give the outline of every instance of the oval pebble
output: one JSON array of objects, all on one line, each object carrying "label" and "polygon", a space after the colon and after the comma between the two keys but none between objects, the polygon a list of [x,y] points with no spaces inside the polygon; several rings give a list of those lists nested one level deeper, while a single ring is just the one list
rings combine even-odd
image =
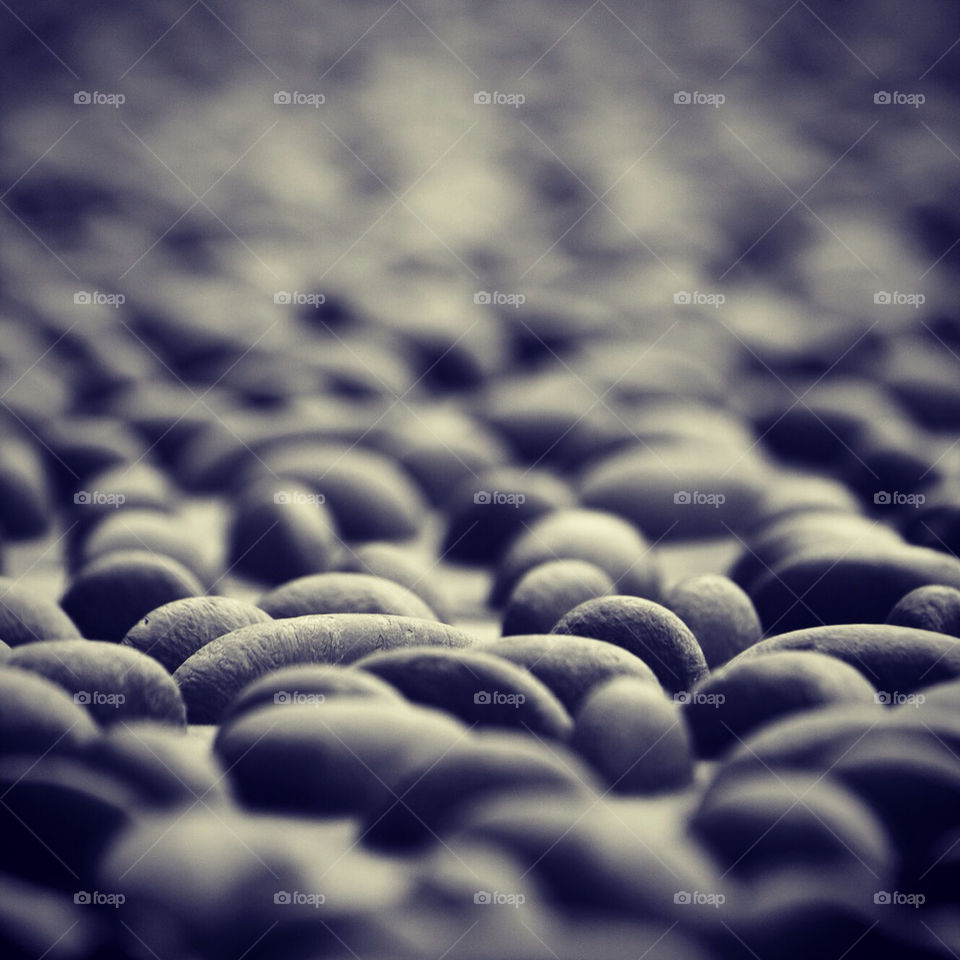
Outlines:
[{"label": "oval pebble", "polygon": [[889,837],[881,822],[853,792],[820,776],[791,773],[772,774],[768,772],[731,782],[707,795],[690,820],[691,828],[717,859],[722,869],[743,880],[750,881],[787,868],[806,865],[827,872],[839,867],[859,869],[878,890],[893,877],[894,854]]},{"label": "oval pebble", "polygon": [[463,725],[447,714],[410,705],[398,709],[395,703],[373,698],[345,698],[317,705],[268,706],[242,714],[221,728],[214,747],[242,801],[252,808],[330,816],[358,814],[375,808],[394,790],[408,771],[428,767],[468,734]]},{"label": "oval pebble", "polygon": [[444,556],[457,561],[483,563],[498,560],[513,538],[535,519],[554,510],[572,506],[574,496],[567,483],[552,474],[539,470],[502,467],[481,474],[462,483],[454,490],[444,506],[449,517],[440,552]]},{"label": "oval pebble", "polygon": [[121,781],[91,769],[75,758],[59,756],[34,757],[8,756],[0,760],[0,794],[5,798],[0,808],[0,845],[4,851],[4,869],[20,877],[47,886],[70,892],[95,889],[95,869],[106,845],[131,819],[137,796]]},{"label": "oval pebble", "polygon": [[692,781],[694,761],[689,734],[677,705],[666,698],[662,690],[648,682],[630,677],[619,677],[595,688],[586,699],[576,716],[570,743],[602,776],[611,790],[627,794],[644,794],[681,789]]},{"label": "oval pebble", "polygon": [[313,614],[357,613],[362,614],[384,614],[436,621],[436,615],[418,595],[393,581],[363,573],[330,572],[314,574],[292,580],[273,589],[258,600],[258,606],[274,618],[289,618]]},{"label": "oval pebble", "polygon": [[141,720],[110,727],[86,749],[84,758],[91,767],[102,770],[126,783],[136,792],[144,805],[150,807],[226,803],[227,797],[224,775],[204,740],[169,726]]},{"label": "oval pebble", "polygon": [[472,651],[421,648],[373,653],[355,662],[354,666],[376,675],[398,690],[410,701],[449,712],[469,725],[519,727],[534,734],[564,739],[573,725],[568,713],[554,694],[531,673],[499,657],[489,654]]},{"label": "oval pebble", "polygon": [[25,441],[13,436],[5,436],[0,447],[0,529],[5,537],[14,540],[29,539],[44,535],[49,528],[53,517],[50,485],[44,465],[35,448]]},{"label": "oval pebble", "polygon": [[544,562],[530,570],[516,583],[503,614],[502,631],[504,636],[547,633],[562,616],[574,607],[588,600],[617,593],[613,582],[606,572],[593,564],[579,560],[561,560]]},{"label": "oval pebble", "polygon": [[219,723],[224,712],[244,686],[274,670],[298,663],[350,663],[371,652],[399,647],[428,645],[466,647],[474,643],[470,633],[432,621],[373,614],[320,614],[249,626],[217,638],[202,647],[175,671],[174,678],[183,696],[191,723]]},{"label": "oval pebble", "polygon": [[148,553],[160,559],[166,558],[184,567],[204,586],[212,586],[223,566],[217,544],[208,531],[186,517],[158,511],[125,509],[104,517],[82,539],[73,553],[71,570],[79,573],[85,567],[109,555],[130,552]]},{"label": "oval pebble", "polygon": [[625,829],[623,817],[608,804],[593,798],[553,790],[487,799],[462,813],[458,830],[452,831],[453,840],[477,840],[509,851],[544,890],[548,901],[562,912],[618,914],[670,923],[684,917],[691,923],[699,910],[674,898],[677,891],[718,890],[721,885],[709,866],[681,841],[652,832],[640,834]]},{"label": "oval pebble", "polygon": [[932,584],[960,587],[960,559],[926,548],[905,546],[891,549],[855,548],[813,550],[795,555],[762,575],[749,592],[767,633],[779,633],[827,624],[884,623],[891,606],[912,590]]},{"label": "oval pebble", "polygon": [[371,813],[362,832],[365,842],[380,847],[419,847],[443,836],[459,808],[482,801],[484,797],[504,793],[514,796],[526,790],[547,788],[588,795],[596,790],[594,777],[575,755],[555,745],[548,746],[522,734],[485,731],[458,744],[428,768],[411,770],[405,782],[399,784],[396,796],[389,796],[382,806]]},{"label": "oval pebble", "polygon": [[391,581],[418,595],[442,622],[453,622],[452,600],[435,568],[408,550],[395,544],[372,542],[360,545],[349,552],[339,565],[339,569],[345,572],[364,573]]},{"label": "oval pebble", "polygon": [[175,560],[143,550],[131,550],[105,554],[82,568],[72,580],[61,601],[62,606],[84,636],[117,642],[144,616],[158,607],[175,600],[202,595],[205,591],[193,573]]},{"label": "oval pebble", "polygon": [[205,596],[177,599],[153,609],[127,632],[120,643],[145,653],[157,660],[171,673],[205,644],[218,637],[242,627],[270,621],[272,617],[260,608],[242,600],[221,596]]},{"label": "oval pebble", "polygon": [[278,584],[298,577],[330,570],[341,549],[335,522],[331,513],[316,493],[305,486],[292,481],[267,478],[244,487],[232,504],[227,536],[227,555],[230,569],[263,583]]},{"label": "oval pebble", "polygon": [[663,604],[680,618],[696,637],[708,665],[713,670],[761,639],[762,627],[754,606],[745,592],[729,578],[715,574],[704,574],[685,579],[671,587],[664,596]]},{"label": "oval pebble", "polygon": [[842,704],[876,704],[876,692],[872,684],[853,666],[813,650],[784,650],[761,657],[734,661],[713,672],[684,697],[683,712],[700,757],[714,757],[771,721],[789,714]]},{"label": "oval pebble", "polygon": [[605,571],[613,581],[618,593],[657,599],[660,592],[660,572],[655,556],[646,540],[630,522],[612,514],[597,510],[575,508],[557,510],[535,521],[514,541],[498,566],[490,601],[496,606],[502,605],[521,578],[530,570],[548,561],[566,559],[589,562]]},{"label": "oval pebble", "polygon": [[408,893],[408,882],[400,865],[357,849],[349,822],[248,815],[239,810],[196,809],[189,811],[175,809],[141,817],[113,839],[103,855],[97,878],[98,890],[123,891],[126,898],[119,910],[130,942],[143,942],[161,957],[239,957],[246,951],[249,958],[293,956],[340,956],[345,942],[360,956],[387,956],[392,952],[384,935],[376,933],[380,915],[393,916]]},{"label": "oval pebble", "polygon": [[244,687],[230,705],[224,723],[242,713],[268,705],[298,705],[324,702],[344,697],[374,697],[403,702],[404,698],[394,687],[373,674],[333,664],[298,664],[273,671]]},{"label": "oval pebble", "polygon": [[[655,539],[699,539],[719,536],[746,529],[760,502],[767,478],[765,465],[758,463],[755,455],[733,451],[705,459],[700,444],[677,443],[626,449],[589,466],[582,478],[579,490],[584,506],[614,513],[631,521],[648,537]],[[724,467],[724,457],[730,462]]]},{"label": "oval pebble", "polygon": [[64,610],[54,602],[37,595],[11,578],[0,577],[0,638],[11,647],[43,640],[56,639],[80,638],[80,631]]},{"label": "oval pebble", "polygon": [[53,751],[68,753],[75,753],[98,736],[99,728],[89,713],[60,686],[44,677],[29,671],[7,666],[0,671],[0,755],[19,754],[41,756]]},{"label": "oval pebble", "polygon": [[342,536],[348,540],[404,540],[418,535],[425,518],[425,504],[417,486],[396,461],[378,452],[359,447],[334,444],[289,444],[265,452],[262,456],[264,469],[278,477],[297,481],[325,498],[325,505],[333,514]]},{"label": "oval pebble", "polygon": [[931,631],[960,638],[960,589],[939,585],[928,585],[911,591],[905,595],[894,605],[886,619],[887,624]]},{"label": "oval pebble", "polygon": [[81,640],[54,640],[25,645],[14,650],[7,664],[44,676],[67,691],[78,704],[84,705],[95,719],[107,726],[137,718],[150,719],[178,726],[184,726],[186,716],[184,704],[179,691],[169,674],[157,661],[137,650],[108,642]]},{"label": "oval pebble", "polygon": [[474,649],[502,657],[526,669],[549,687],[572,715],[577,712],[585,699],[596,687],[616,677],[625,676],[641,680],[659,688],[659,682],[655,674],[645,662],[619,645],[591,638],[558,634],[538,634],[534,635],[514,635],[476,643]]},{"label": "oval pebble", "polygon": [[647,663],[667,691],[673,693],[690,690],[707,672],[706,662],[694,635],[678,617],[660,604],[642,598],[617,596],[587,601],[567,613],[553,628],[553,633],[590,637],[621,646]]},{"label": "oval pebble", "polygon": [[770,637],[749,648],[733,660],[730,664],[785,650],[812,650],[838,658],[855,667],[881,692],[910,693],[939,682],[960,677],[960,639],[924,630],[881,624],[839,624],[798,630]]}]

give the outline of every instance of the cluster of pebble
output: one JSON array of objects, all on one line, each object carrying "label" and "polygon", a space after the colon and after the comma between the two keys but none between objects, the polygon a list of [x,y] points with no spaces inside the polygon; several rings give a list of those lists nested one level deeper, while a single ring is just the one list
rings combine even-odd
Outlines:
[{"label": "cluster of pebble", "polygon": [[[874,98],[875,77],[808,73],[833,31],[799,28],[793,16],[751,55],[751,71],[792,80],[762,104],[736,67],[760,21],[735,13],[720,27],[706,5],[683,1],[650,18],[640,58],[623,3],[600,4],[586,40],[560,42],[577,12],[562,3],[539,11],[561,37],[505,5],[435,4],[425,25],[405,2],[384,41],[366,4],[332,11],[322,32],[306,3],[289,2],[297,37],[273,30],[274,11],[237,3],[232,38],[212,12],[178,50],[178,67],[155,63],[147,46],[183,11],[158,2],[142,22],[103,2],[75,29],[69,5],[46,3],[38,26],[67,67],[129,74],[123,104],[107,81],[75,94],[71,76],[44,111],[24,110],[22,51],[6,50],[8,132],[1,237],[17,244],[0,258],[0,519],[6,575],[0,579],[0,949],[11,958],[526,960],[956,957],[960,945],[960,457],[960,324],[949,282],[955,156],[917,149],[913,105]],[[773,222],[794,192],[778,178],[756,185],[760,133],[771,129],[776,168],[805,187],[832,161],[821,214]],[[895,54],[874,39],[897,18],[884,6],[860,37],[874,68],[892,71]],[[918,18],[902,28],[910,55],[932,63],[943,38]],[[925,85],[924,122],[943,124],[957,98],[935,78]],[[197,178],[234,185],[174,221]],[[48,145],[72,124],[82,109],[84,136],[66,158]],[[886,111],[876,153],[856,148],[875,108]],[[695,66],[730,79],[711,91],[674,71]],[[868,4],[851,4],[834,25],[847,37]],[[241,38],[262,38],[252,62],[236,65]],[[825,82],[836,83],[837,111],[815,109]],[[478,39],[454,53],[438,36]]]}]

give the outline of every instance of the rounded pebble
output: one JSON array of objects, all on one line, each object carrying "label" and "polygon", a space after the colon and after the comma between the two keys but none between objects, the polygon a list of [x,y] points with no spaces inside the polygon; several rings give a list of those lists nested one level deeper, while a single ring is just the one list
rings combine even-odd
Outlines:
[{"label": "rounded pebble", "polygon": [[621,646],[647,663],[667,691],[673,693],[690,690],[707,672],[706,662],[694,635],[678,617],[660,604],[637,597],[609,597],[588,601],[571,610],[553,627],[552,633],[591,637]]},{"label": "rounded pebble", "polygon": [[76,638],[80,637],[80,631],[64,610],[58,604],[37,595],[10,578],[0,576],[0,637],[11,647],[43,640]]},{"label": "rounded pebble", "polygon": [[813,650],[784,650],[752,659],[736,660],[713,672],[684,697],[683,711],[700,757],[714,757],[771,721],[788,714],[842,704],[876,704],[876,691],[872,684],[853,666]]},{"label": "rounded pebble", "polygon": [[511,594],[503,615],[502,632],[504,636],[547,633],[564,614],[582,602],[616,593],[616,588],[608,574],[593,564],[579,560],[561,559],[544,563],[532,568],[518,581]]},{"label": "rounded pebble", "polygon": [[905,595],[894,605],[886,619],[887,624],[931,631],[960,638],[960,589],[938,585],[928,585],[911,591]]},{"label": "rounded pebble", "polygon": [[532,635],[515,635],[484,641],[475,645],[477,651],[491,653],[504,658],[526,669],[549,687],[572,715],[578,711],[584,700],[596,687],[614,678],[624,676],[647,682],[659,689],[660,685],[655,673],[645,662],[619,645],[591,638],[558,634],[536,634]]},{"label": "rounded pebble", "polygon": [[294,705],[321,703],[343,697],[375,697],[402,702],[404,698],[394,687],[373,674],[331,664],[298,664],[273,671],[244,687],[230,705],[224,723],[243,713],[267,705]]},{"label": "rounded pebble", "polygon": [[291,481],[268,478],[246,486],[233,503],[227,534],[227,554],[229,567],[238,573],[264,583],[277,584],[299,577],[330,570],[341,548],[333,516],[316,493],[305,486]]},{"label": "rounded pebble", "polygon": [[713,670],[761,639],[762,626],[751,600],[741,588],[727,577],[715,574],[704,574],[686,579],[672,586],[664,595],[663,604],[674,613],[686,624],[696,637],[708,665]]},{"label": "rounded pebble", "polygon": [[531,673],[499,657],[486,653],[423,648],[372,653],[355,662],[354,666],[379,676],[413,702],[447,711],[470,725],[520,727],[533,734],[564,739],[573,725],[568,713],[552,692]]},{"label": "rounded pebble", "polygon": [[191,723],[218,723],[228,706],[246,685],[274,670],[299,663],[350,663],[371,652],[399,647],[428,645],[467,647],[474,642],[469,633],[433,621],[374,614],[320,614],[275,621],[245,627],[214,639],[201,648],[175,671],[174,678],[183,696]]},{"label": "rounded pebble", "polygon": [[618,593],[657,599],[660,592],[660,572],[654,553],[640,532],[628,521],[604,511],[577,508],[557,510],[535,521],[516,538],[498,566],[490,601],[496,606],[502,605],[523,576],[535,567],[552,560],[568,559],[588,562],[606,572],[613,581]]},{"label": "rounded pebble", "polygon": [[312,614],[356,613],[361,614],[384,614],[430,620],[436,620],[436,615],[418,595],[393,581],[367,574],[333,572],[315,574],[295,579],[273,589],[258,600],[258,606],[274,618],[289,618]]},{"label": "rounded pebble", "polygon": [[106,726],[134,719],[151,719],[177,726],[184,726],[186,714],[183,700],[169,673],[155,660],[137,650],[108,642],[81,639],[47,641],[22,646],[13,651],[6,664],[44,676],[64,689],[98,721]]},{"label": "rounded pebble", "polygon": [[251,603],[223,596],[203,596],[175,600],[153,609],[127,632],[120,643],[145,653],[157,660],[171,673],[205,644],[218,637],[245,626],[270,621],[272,616]]},{"label": "rounded pebble", "polygon": [[205,591],[193,573],[176,561],[144,550],[130,550],[111,553],[93,561],[78,572],[71,582],[61,601],[63,608],[84,636],[118,643],[136,623],[149,612],[174,600],[202,595]]},{"label": "rounded pebble", "polygon": [[690,738],[679,709],[656,685],[630,677],[619,677],[594,688],[575,717],[575,724],[570,743],[603,777],[610,789],[624,794],[643,794],[680,789],[691,783],[694,769]]}]

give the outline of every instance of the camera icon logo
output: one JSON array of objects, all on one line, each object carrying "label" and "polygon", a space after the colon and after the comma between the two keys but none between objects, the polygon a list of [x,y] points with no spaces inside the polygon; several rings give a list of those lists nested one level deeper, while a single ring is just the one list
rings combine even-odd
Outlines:
[{"label": "camera icon logo", "polygon": [[887,105],[892,103],[892,95],[887,91],[879,91],[874,93],[874,103],[880,105]]},{"label": "camera icon logo", "polygon": [[275,504],[283,505],[292,503],[292,494],[288,491],[279,491],[274,494],[273,499]]},{"label": "camera icon logo", "polygon": [[285,691],[279,691],[274,694],[274,704],[287,704],[291,702],[291,697],[289,693]]},{"label": "camera icon logo", "polygon": [[691,694],[686,691],[680,691],[674,694],[674,702],[681,705],[690,703],[692,700]]},{"label": "camera icon logo", "polygon": [[73,900],[76,905],[87,905],[91,904],[92,900],[91,894],[86,891],[79,891],[74,894]]},{"label": "camera icon logo", "polygon": [[274,904],[281,905],[289,905],[292,901],[291,894],[286,891],[279,891],[274,894],[273,900]]},{"label": "camera icon logo", "polygon": [[892,296],[889,292],[883,291],[879,291],[874,294],[874,305],[890,305],[892,302]]},{"label": "camera icon logo", "polygon": [[889,905],[891,902],[891,894],[886,891],[877,891],[874,895],[874,903],[878,905]]},{"label": "camera icon logo", "polygon": [[74,702],[80,705],[87,705],[91,704],[92,700],[91,694],[86,691],[79,691],[74,694]]},{"label": "camera icon logo", "polygon": [[473,898],[475,904],[482,905],[488,905],[493,901],[490,893],[486,891],[476,891]]},{"label": "camera icon logo", "polygon": [[692,897],[690,893],[686,891],[679,891],[674,894],[674,904],[687,905],[692,903]]},{"label": "camera icon logo", "polygon": [[288,305],[292,303],[292,295],[287,291],[279,291],[274,294],[273,300],[276,305]]},{"label": "camera icon logo", "polygon": [[492,97],[490,93],[486,91],[479,91],[474,94],[473,100],[475,105],[490,105],[492,102]]},{"label": "camera icon logo", "polygon": [[692,103],[692,95],[687,91],[679,91],[674,93],[673,99],[675,104],[688,105]]},{"label": "camera icon logo", "polygon": [[92,97],[90,93],[86,91],[79,91],[74,93],[73,100],[74,103],[80,105],[88,105],[92,103]]},{"label": "camera icon logo", "polygon": [[875,492],[873,500],[875,505],[890,505],[892,501],[892,497],[890,493],[886,491]]},{"label": "camera icon logo", "polygon": [[81,490],[74,493],[73,498],[74,505],[88,505],[93,501],[90,492]]},{"label": "camera icon logo", "polygon": [[687,491],[678,491],[674,493],[673,502],[680,505],[687,505],[691,503],[691,494]]},{"label": "camera icon logo", "polygon": [[491,496],[489,492],[481,490],[474,493],[473,502],[479,505],[486,505],[491,503]]},{"label": "camera icon logo", "polygon": [[687,291],[680,291],[675,293],[674,292],[673,300],[674,304],[681,305],[688,305],[692,303],[692,295]]},{"label": "camera icon logo", "polygon": [[75,305],[90,305],[92,302],[92,295],[86,291],[76,291],[73,296],[73,301]]},{"label": "camera icon logo", "polygon": [[288,105],[292,103],[292,95],[287,91],[279,91],[274,93],[273,98],[274,105]]},{"label": "camera icon logo", "polygon": [[492,303],[492,297],[490,293],[486,291],[480,291],[475,293],[473,299],[475,304],[480,305],[488,305]]},{"label": "camera icon logo", "polygon": [[474,703],[478,705],[488,705],[493,701],[490,693],[486,691],[479,691],[474,694]]}]

